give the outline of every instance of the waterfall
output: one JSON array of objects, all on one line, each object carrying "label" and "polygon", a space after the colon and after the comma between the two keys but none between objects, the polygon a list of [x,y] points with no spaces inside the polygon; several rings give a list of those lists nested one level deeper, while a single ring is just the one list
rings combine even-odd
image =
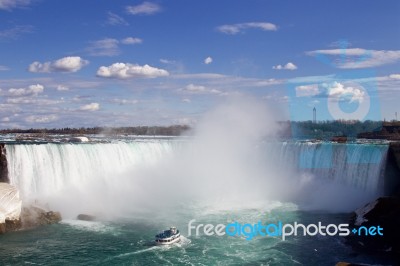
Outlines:
[{"label": "waterfall", "polygon": [[296,168],[297,172],[310,173],[320,179],[328,180],[343,184],[369,192],[375,192],[383,189],[383,179],[384,171],[388,149],[388,145],[360,144],[341,144],[326,142],[321,143],[303,142],[296,142],[292,143],[284,143],[279,147],[280,155],[280,161],[286,162]]},{"label": "waterfall", "polygon": [[115,177],[132,167],[142,164],[153,165],[159,160],[172,152],[172,142],[163,141],[155,141],[153,142],[139,142],[127,143],[123,142],[113,143],[79,144],[42,144],[38,145],[26,144],[22,144],[6,145],[7,152],[10,183],[19,188],[21,194],[24,198],[50,194],[58,191],[66,185],[74,185],[78,187],[83,183],[92,181],[108,183],[108,179],[116,182]]},{"label": "waterfall", "polygon": [[6,148],[10,183],[19,188],[22,199],[31,199],[60,196],[73,198],[84,193],[86,197],[76,201],[75,205],[93,198],[92,205],[96,205],[102,199],[113,208],[109,201],[115,202],[119,199],[125,206],[127,200],[135,204],[157,200],[166,201],[170,198],[177,199],[177,190],[186,192],[185,196],[194,197],[200,194],[208,199],[228,195],[237,200],[245,201],[252,197],[261,195],[270,199],[297,201],[313,208],[348,210],[359,206],[383,193],[383,177],[388,145],[362,144],[336,144],[327,142],[317,143],[296,141],[290,142],[265,142],[249,149],[242,149],[236,152],[234,147],[227,150],[227,146],[218,150],[218,146],[195,145],[192,141],[163,140],[77,144],[7,144]]}]

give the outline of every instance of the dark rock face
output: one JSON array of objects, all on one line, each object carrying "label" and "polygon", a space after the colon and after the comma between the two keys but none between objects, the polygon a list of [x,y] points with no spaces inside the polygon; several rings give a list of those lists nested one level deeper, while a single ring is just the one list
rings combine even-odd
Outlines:
[{"label": "dark rock face", "polygon": [[61,214],[58,212],[49,211],[49,212],[42,213],[39,218],[39,220],[38,220],[41,225],[52,224],[54,224],[60,222],[62,219]]},{"label": "dark rock face", "polygon": [[21,229],[22,225],[21,219],[17,219],[19,220],[6,220],[5,222],[6,228],[6,232],[16,231],[20,229]]},{"label": "dark rock face", "polygon": [[83,214],[79,214],[77,217],[78,220],[88,221],[92,221],[96,220],[96,217],[91,215]]},{"label": "dark rock face", "polygon": [[0,143],[0,182],[9,183],[8,172],[7,161],[5,145],[4,143]]},{"label": "dark rock face", "polygon": [[400,198],[400,142],[394,142],[390,143],[388,154],[387,163],[385,171],[385,193],[388,195],[395,196]]},{"label": "dark rock face", "polygon": [[0,234],[16,231],[21,229],[25,229],[34,228],[42,225],[46,225],[58,223],[62,220],[61,214],[59,212],[47,211],[37,207],[31,206],[29,207],[23,207],[21,214],[21,218],[17,220],[6,219],[4,223],[0,223]]},{"label": "dark rock face", "polygon": [[383,235],[368,236],[362,235],[356,235],[352,234],[346,237],[348,243],[356,250],[362,252],[378,254],[390,256],[394,258],[400,258],[400,202],[399,198],[393,197],[381,197],[374,201],[355,211],[350,222],[351,226],[358,228],[364,226],[368,228],[371,226],[380,226],[383,230]]},{"label": "dark rock face", "polygon": [[0,234],[6,233],[9,232],[16,231],[20,229],[21,229],[22,225],[21,219],[15,220],[6,219],[5,222],[6,223],[0,223]]},{"label": "dark rock face", "polygon": [[36,227],[42,225],[54,224],[60,222],[62,219],[61,215],[59,212],[47,211],[37,207],[31,206],[29,207],[24,207],[21,214],[22,224],[24,228],[31,228]]}]

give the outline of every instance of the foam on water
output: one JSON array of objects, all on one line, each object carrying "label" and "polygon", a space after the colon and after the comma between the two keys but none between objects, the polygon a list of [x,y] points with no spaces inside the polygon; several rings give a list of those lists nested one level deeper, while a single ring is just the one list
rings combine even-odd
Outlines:
[{"label": "foam on water", "polygon": [[103,222],[95,221],[89,221],[77,220],[69,219],[65,219],[60,222],[61,224],[65,224],[79,230],[88,231],[99,233],[109,233],[114,235],[118,235],[119,233],[116,229],[115,227],[108,225]]}]

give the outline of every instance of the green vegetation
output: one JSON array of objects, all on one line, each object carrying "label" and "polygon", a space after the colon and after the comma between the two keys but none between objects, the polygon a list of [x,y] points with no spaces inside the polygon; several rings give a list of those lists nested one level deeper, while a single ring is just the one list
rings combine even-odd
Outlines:
[{"label": "green vegetation", "polygon": [[[356,137],[360,133],[381,131],[383,121],[373,121],[369,120],[361,122],[361,121],[336,120],[334,121],[321,121],[314,123],[311,121],[294,121],[280,122],[283,129],[281,136],[289,138],[300,138],[329,139],[335,136],[346,136],[350,138]],[[173,125],[171,126],[147,126],[125,127],[103,127],[81,128],[39,129],[8,129],[0,130],[0,134],[15,133],[42,134],[76,134],[80,135],[91,134],[122,135],[150,135],[173,136],[178,136],[187,133],[191,128],[186,125]]]},{"label": "green vegetation", "polygon": [[173,136],[177,136],[183,134],[183,132],[188,131],[191,127],[184,125],[173,125],[171,126],[148,126],[126,127],[107,127],[77,128],[65,128],[55,129],[57,128],[49,129],[8,129],[0,130],[1,134],[17,133],[40,134],[77,134],[81,135],[90,134],[101,134],[114,135],[116,134],[121,135],[125,134],[130,135],[152,135]]},{"label": "green vegetation", "polygon": [[346,136],[351,138],[354,137],[354,138],[360,133],[365,132],[380,131],[382,126],[382,121],[375,121],[367,120],[362,122],[357,120],[336,120],[334,121],[321,121],[314,123],[311,121],[290,122],[290,129],[293,137],[302,138],[306,138],[327,139],[331,138],[335,136]]}]

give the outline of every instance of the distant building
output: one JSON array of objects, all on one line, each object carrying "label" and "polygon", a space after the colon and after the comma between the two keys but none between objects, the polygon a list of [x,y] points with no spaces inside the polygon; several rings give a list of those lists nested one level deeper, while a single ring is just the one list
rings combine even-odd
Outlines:
[{"label": "distant building", "polygon": [[316,109],[314,106],[313,111],[313,123],[316,123]]}]

